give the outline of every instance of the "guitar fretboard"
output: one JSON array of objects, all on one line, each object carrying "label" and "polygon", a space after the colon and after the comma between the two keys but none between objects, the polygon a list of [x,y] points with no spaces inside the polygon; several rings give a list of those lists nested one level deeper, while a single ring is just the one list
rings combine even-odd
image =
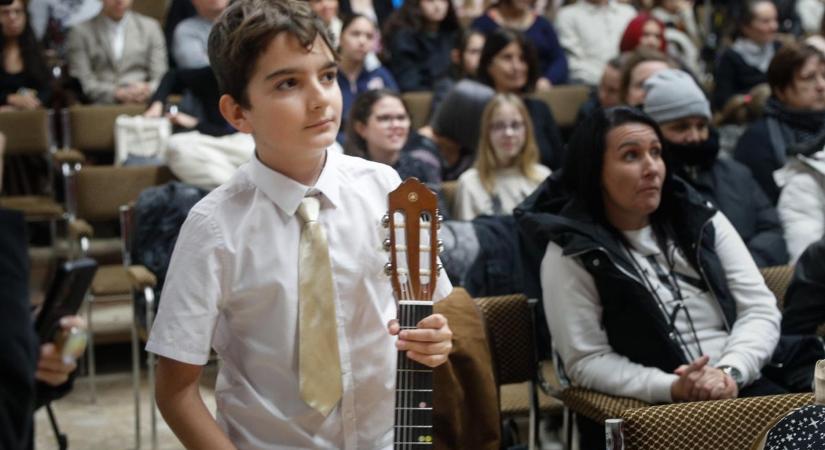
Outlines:
[{"label": "guitar fretboard", "polygon": [[[398,362],[395,409],[394,444],[394,449],[410,449],[433,445],[432,420],[432,371],[429,367],[406,358],[405,352],[398,351]],[[401,300],[398,306],[398,319],[401,329],[415,329],[418,322],[424,318],[432,314],[432,302],[426,301],[407,301]]]}]

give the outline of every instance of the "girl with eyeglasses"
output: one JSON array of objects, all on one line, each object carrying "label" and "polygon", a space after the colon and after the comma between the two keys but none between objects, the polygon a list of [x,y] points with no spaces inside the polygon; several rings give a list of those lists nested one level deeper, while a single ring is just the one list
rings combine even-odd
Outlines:
[{"label": "girl with eyeglasses", "polygon": [[550,169],[540,164],[537,147],[533,133],[533,127],[529,113],[521,99],[517,95],[510,93],[502,93],[493,97],[486,107],[483,114],[479,146],[474,166],[459,176],[454,208],[454,217],[459,220],[470,220],[480,215],[511,215],[513,208],[528,196],[550,173]]}]

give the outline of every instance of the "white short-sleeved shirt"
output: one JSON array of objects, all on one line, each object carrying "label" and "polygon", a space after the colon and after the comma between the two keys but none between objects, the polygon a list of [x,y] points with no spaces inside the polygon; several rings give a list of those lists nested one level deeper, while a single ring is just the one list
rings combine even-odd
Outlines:
[{"label": "white short-sleeved shirt", "polygon": [[[212,346],[223,360],[216,384],[217,421],[238,448],[324,448],[375,449],[391,447],[395,378],[396,350],[385,326],[397,314],[390,284],[382,269],[388,258],[381,246],[386,232],[379,224],[387,209],[387,194],[401,182],[391,167],[327,151],[327,161],[315,186],[310,188],[264,166],[256,157],[242,167],[228,183],[214,190],[191,210],[176,244],[156,320],[146,350],[189,364],[205,364]],[[304,403],[299,394],[298,367],[298,257],[301,222],[295,213],[306,192],[320,191],[322,207],[319,218],[328,236],[333,277],[343,386],[343,399],[326,418]],[[452,287],[443,273],[438,282],[435,299],[443,298]]]}]

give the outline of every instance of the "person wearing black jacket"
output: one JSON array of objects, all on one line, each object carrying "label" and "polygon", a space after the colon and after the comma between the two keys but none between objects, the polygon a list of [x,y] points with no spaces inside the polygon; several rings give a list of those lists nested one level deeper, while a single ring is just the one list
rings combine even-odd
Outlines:
[{"label": "person wearing black jacket", "polygon": [[786,264],[789,257],[777,211],[762,191],[747,167],[733,160],[718,157],[719,149],[718,134],[708,126],[711,116],[709,102],[697,84],[687,73],[674,69],[668,69],[655,74],[643,83],[646,91],[644,111],[660,124],[667,145],[673,158],[671,170],[688,182],[729,219],[746,244],[757,266],[764,267]]},{"label": "person wearing black jacket", "polygon": [[[29,281],[29,262],[24,218],[19,211],[0,209],[0,310],[0,341],[3,345],[0,349],[0,401],[0,449],[18,449],[33,448],[33,412],[41,406],[68,393],[73,384],[72,373],[76,367],[75,363],[64,364],[53,343],[46,343],[39,346],[31,319],[28,287]],[[60,321],[64,328],[84,325],[78,317],[68,317]]]},{"label": "person wearing black jacket", "polygon": [[808,335],[816,333],[817,329],[825,323],[825,237],[824,237],[810,245],[800,257],[796,265],[793,278],[786,293],[783,313],[782,330],[783,334],[795,334]]}]

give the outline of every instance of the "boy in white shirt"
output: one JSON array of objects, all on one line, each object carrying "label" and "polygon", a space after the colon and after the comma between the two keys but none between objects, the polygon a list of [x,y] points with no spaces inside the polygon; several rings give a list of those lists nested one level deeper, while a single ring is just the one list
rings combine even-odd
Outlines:
[{"label": "boy in white shirt", "polygon": [[[387,194],[401,182],[391,167],[326,151],[334,143],[341,119],[341,94],[336,82],[337,65],[327,32],[305,2],[294,0],[236,0],[217,21],[209,37],[210,62],[223,92],[219,106],[226,120],[240,131],[252,134],[256,144],[255,158],[240,168],[232,180],[213,191],[192,209],[181,231],[170,265],[159,312],[146,348],[160,356],[157,372],[157,403],[168,424],[187,448],[392,448],[396,349],[406,350],[409,358],[432,367],[445,363],[451,348],[452,334],[445,318],[437,313],[425,318],[412,330],[398,331],[391,285],[383,273],[382,232],[380,221],[387,208]],[[329,273],[314,267],[309,285],[331,282],[332,322],[315,322],[313,326],[302,327],[307,285],[298,265],[304,261],[302,229],[315,222],[321,225],[329,246]],[[212,346],[223,360],[216,385],[217,421],[209,414],[198,391],[198,380]],[[306,387],[319,376],[327,378],[314,389],[335,392],[323,400],[309,398]],[[299,354],[334,361],[312,372],[305,370]],[[307,330],[320,332],[311,339],[329,344],[305,354]],[[443,298],[452,287],[444,274],[440,274],[435,299]],[[317,218],[306,212],[307,196],[321,208]]]}]

